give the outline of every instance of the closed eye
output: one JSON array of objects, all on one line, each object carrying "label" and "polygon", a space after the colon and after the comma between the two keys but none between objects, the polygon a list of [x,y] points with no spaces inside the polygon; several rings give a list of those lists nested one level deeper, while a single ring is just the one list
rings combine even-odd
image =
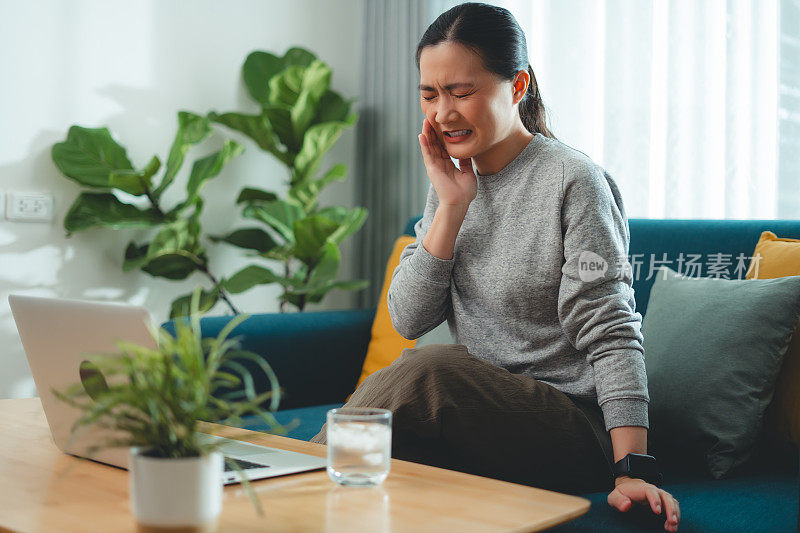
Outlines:
[{"label": "closed eye", "polygon": [[[464,98],[474,93],[468,93],[470,94],[462,95],[453,95],[457,98]],[[423,97],[423,99],[427,101],[431,101],[431,100],[436,97]]]}]

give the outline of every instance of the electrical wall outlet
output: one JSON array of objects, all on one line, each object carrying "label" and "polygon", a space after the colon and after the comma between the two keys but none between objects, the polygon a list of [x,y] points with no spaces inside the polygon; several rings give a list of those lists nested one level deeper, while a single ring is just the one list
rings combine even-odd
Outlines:
[{"label": "electrical wall outlet", "polygon": [[8,191],[6,201],[6,217],[8,220],[21,221],[35,221],[48,222],[52,220],[53,216],[53,194],[44,192],[30,192]]}]

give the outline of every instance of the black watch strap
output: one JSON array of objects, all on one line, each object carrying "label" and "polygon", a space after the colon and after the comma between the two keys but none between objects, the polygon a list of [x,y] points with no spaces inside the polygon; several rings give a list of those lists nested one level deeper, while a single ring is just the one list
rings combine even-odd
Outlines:
[{"label": "black watch strap", "polygon": [[633,478],[641,479],[656,486],[661,486],[663,482],[663,477],[658,469],[655,457],[644,454],[630,453],[623,458],[615,463],[612,469],[615,479],[620,476],[627,476]]}]

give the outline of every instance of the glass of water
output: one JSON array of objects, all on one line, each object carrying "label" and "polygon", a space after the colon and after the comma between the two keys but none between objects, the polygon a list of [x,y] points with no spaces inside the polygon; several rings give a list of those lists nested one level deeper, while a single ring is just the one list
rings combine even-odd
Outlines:
[{"label": "glass of water", "polygon": [[391,422],[392,412],[386,409],[374,408],[344,408],[330,409],[327,413],[327,448],[328,454],[327,471],[331,479],[340,485],[373,486],[382,483],[390,471],[391,447]]}]

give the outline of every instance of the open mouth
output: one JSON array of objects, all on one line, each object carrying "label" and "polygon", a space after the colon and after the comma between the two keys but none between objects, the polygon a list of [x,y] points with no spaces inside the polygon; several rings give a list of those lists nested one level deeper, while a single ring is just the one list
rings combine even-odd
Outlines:
[{"label": "open mouth", "polygon": [[472,133],[472,130],[468,129],[461,129],[463,130],[447,131],[443,132],[444,135],[451,138],[458,138],[463,137]]}]

